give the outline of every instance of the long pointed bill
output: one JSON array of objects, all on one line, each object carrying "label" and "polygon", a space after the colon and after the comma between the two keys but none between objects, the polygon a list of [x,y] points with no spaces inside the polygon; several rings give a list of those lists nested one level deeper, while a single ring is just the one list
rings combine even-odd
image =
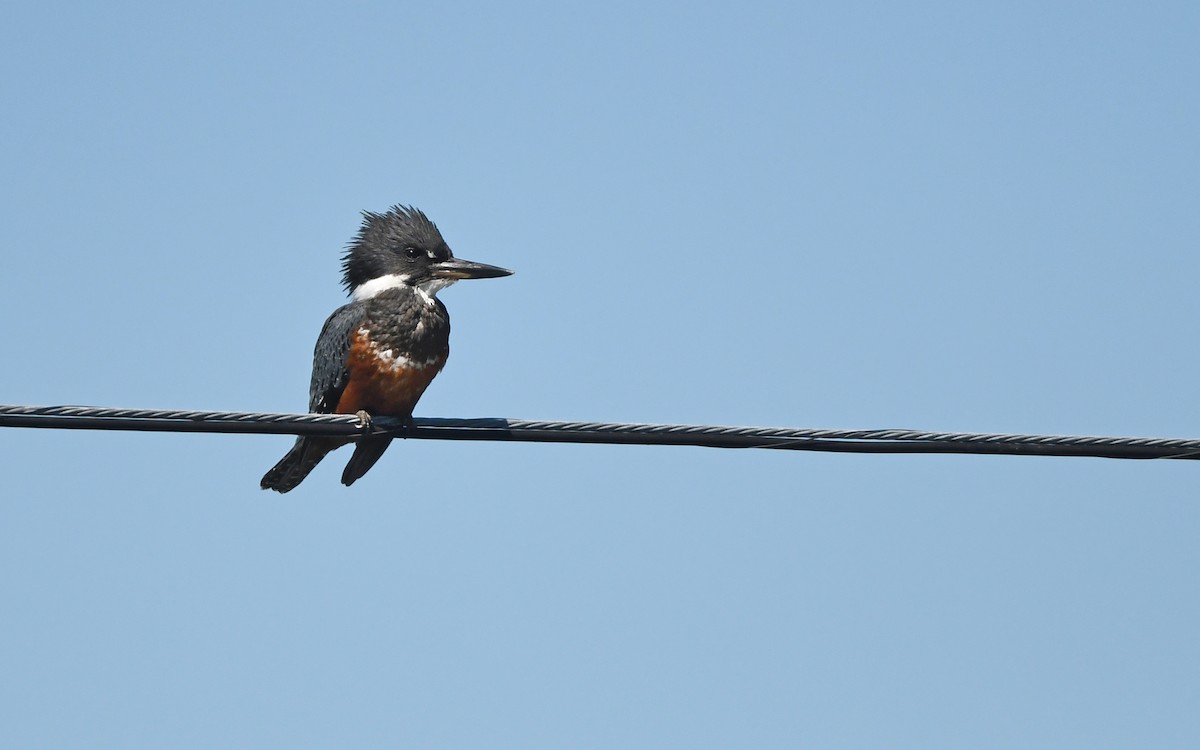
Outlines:
[{"label": "long pointed bill", "polygon": [[512,271],[500,267],[454,258],[431,264],[430,269],[435,277],[454,280],[465,279],[477,279],[501,277],[511,275]]}]

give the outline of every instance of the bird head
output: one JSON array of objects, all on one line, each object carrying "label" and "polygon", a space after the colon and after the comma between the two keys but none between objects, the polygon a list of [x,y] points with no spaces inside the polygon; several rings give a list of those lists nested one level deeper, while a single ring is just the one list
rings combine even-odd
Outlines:
[{"label": "bird head", "polygon": [[350,243],[342,260],[343,283],[356,300],[367,299],[386,289],[407,285],[421,290],[431,297],[440,290],[461,279],[490,278],[510,275],[512,271],[498,267],[455,258],[435,224],[421,211],[410,206],[397,205],[382,213],[363,211],[363,223],[357,235]]}]

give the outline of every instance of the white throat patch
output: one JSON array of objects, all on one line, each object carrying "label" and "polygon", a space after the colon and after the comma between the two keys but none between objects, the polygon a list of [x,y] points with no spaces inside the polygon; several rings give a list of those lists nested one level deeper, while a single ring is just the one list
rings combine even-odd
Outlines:
[{"label": "white throat patch", "polygon": [[437,292],[455,283],[458,279],[450,278],[436,278],[424,282],[419,285],[419,289],[431,296],[436,296]]}]

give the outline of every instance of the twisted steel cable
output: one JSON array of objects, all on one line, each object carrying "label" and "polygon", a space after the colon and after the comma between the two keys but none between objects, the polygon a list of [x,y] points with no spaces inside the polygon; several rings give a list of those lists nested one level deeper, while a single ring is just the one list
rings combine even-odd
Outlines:
[{"label": "twisted steel cable", "polygon": [[1200,440],[1192,439],[960,433],[892,429],[854,430],[518,420],[498,418],[455,419],[443,418],[415,418],[411,427],[394,418],[379,417],[365,424],[355,415],[300,414],[104,408],[84,406],[28,406],[0,405],[0,427],[314,435],[352,437],[369,433],[387,433],[419,439],[666,445],[872,453],[940,453],[1075,456],[1134,459],[1162,458],[1200,459]]}]

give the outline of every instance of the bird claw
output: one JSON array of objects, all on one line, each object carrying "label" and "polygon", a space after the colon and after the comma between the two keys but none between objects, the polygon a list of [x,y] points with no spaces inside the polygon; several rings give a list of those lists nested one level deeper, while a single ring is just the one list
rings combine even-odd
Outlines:
[{"label": "bird claw", "polygon": [[[359,410],[354,414],[359,421],[359,427],[363,435],[371,434],[373,430],[373,419],[371,415],[364,410]],[[414,418],[410,415],[404,417],[400,417],[402,424],[402,432],[396,436],[406,438],[414,435],[416,430],[416,426]]]}]

